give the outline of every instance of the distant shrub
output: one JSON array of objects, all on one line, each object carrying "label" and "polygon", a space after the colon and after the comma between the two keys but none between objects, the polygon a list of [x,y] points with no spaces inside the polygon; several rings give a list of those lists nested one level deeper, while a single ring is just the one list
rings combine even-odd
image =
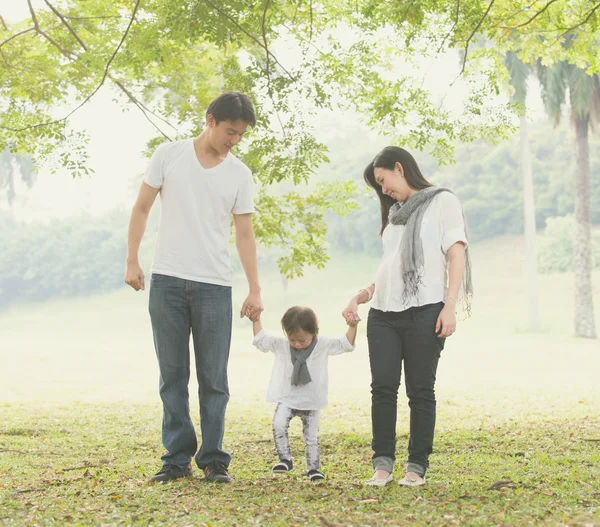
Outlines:
[{"label": "distant shrub", "polygon": [[[562,272],[569,272],[574,270],[573,246],[573,242],[575,230],[575,220],[572,214],[567,216],[546,218],[546,228],[539,245],[538,258],[538,269],[541,273]],[[592,232],[592,268],[600,268],[600,234],[597,230]]]}]

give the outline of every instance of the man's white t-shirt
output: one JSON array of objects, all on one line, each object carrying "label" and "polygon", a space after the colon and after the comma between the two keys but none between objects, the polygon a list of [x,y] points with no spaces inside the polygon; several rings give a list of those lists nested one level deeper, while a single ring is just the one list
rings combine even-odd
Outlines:
[{"label": "man's white t-shirt", "polygon": [[230,223],[231,214],[245,214],[254,212],[253,199],[253,181],[251,171],[231,153],[217,166],[206,169],[200,163],[195,152],[193,138],[160,145],[154,153],[142,181],[155,188],[160,189],[161,205],[161,218],[153,265],[152,272],[205,283],[228,286],[232,284],[232,270],[229,255]]}]

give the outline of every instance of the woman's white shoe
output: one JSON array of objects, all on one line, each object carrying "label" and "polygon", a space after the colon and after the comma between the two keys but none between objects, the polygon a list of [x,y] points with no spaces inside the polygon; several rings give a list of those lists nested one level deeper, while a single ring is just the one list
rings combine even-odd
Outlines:
[{"label": "woman's white shoe", "polygon": [[424,485],[426,481],[424,476],[423,478],[417,474],[413,472],[407,472],[402,480],[398,481],[399,485],[414,487]]},{"label": "woman's white shoe", "polygon": [[383,487],[389,483],[393,480],[393,475],[390,473],[387,478],[376,478],[375,475],[368,480],[366,481],[366,485]]}]

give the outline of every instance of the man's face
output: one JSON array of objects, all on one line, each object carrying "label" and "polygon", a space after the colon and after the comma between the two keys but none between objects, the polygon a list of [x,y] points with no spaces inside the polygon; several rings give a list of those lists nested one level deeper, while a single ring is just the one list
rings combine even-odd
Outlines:
[{"label": "man's face", "polygon": [[240,120],[234,122],[228,121],[222,121],[217,124],[213,116],[209,114],[207,120],[209,135],[208,135],[211,146],[221,155],[225,156],[241,141],[248,128],[248,124],[244,121]]}]

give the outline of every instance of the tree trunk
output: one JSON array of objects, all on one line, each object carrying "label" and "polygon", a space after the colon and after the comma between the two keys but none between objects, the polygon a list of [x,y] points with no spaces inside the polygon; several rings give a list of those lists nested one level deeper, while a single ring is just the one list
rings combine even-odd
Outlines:
[{"label": "tree trunk", "polygon": [[528,328],[531,330],[539,329],[540,325],[540,318],[538,296],[537,258],[536,241],[536,226],[533,179],[528,136],[528,126],[526,116],[520,117],[520,144],[521,168],[523,179],[524,221],[524,231],[526,247],[527,290],[528,302]]},{"label": "tree trunk", "polygon": [[576,337],[596,338],[592,290],[591,261],[591,209],[588,130],[589,126],[589,118],[575,118],[576,144],[575,204],[575,233],[573,246],[575,270],[575,333]]}]

